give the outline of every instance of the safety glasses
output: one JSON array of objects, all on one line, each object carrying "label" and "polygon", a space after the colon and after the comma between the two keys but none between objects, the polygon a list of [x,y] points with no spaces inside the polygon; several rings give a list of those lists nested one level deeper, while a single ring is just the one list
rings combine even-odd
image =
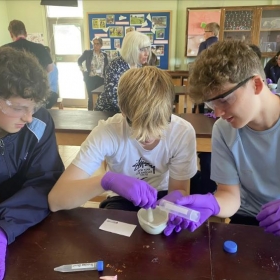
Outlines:
[{"label": "safety glasses", "polygon": [[211,99],[210,99],[205,102],[208,107],[214,110],[215,106],[217,108],[224,109],[230,105],[232,105],[236,100],[236,96],[235,91],[239,88],[244,85],[251,79],[256,76],[249,76],[251,77],[247,78],[239,83],[238,84],[228,91]]},{"label": "safety glasses", "polygon": [[10,117],[16,117],[20,118],[28,114],[34,115],[33,114],[36,112],[42,107],[44,103],[34,103],[34,105],[32,106],[25,106],[15,103],[14,103],[7,99],[4,99],[0,98],[0,110],[6,115]]}]

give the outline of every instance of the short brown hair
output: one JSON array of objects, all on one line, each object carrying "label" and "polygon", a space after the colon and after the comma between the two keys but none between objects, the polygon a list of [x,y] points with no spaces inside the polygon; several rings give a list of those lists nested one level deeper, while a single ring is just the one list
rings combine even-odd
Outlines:
[{"label": "short brown hair", "polygon": [[209,30],[207,31],[212,31],[216,37],[218,35],[220,28],[219,24],[215,22],[210,22],[212,23],[208,23],[205,27],[205,29]]},{"label": "short brown hair", "polygon": [[131,122],[132,132],[131,136],[139,141],[144,141],[148,139],[159,139],[163,136],[164,132],[168,125],[172,112],[174,100],[174,86],[171,77],[167,72],[152,66],[148,66],[141,68],[134,68],[127,71],[121,76],[118,87],[118,98],[120,110],[129,120]]},{"label": "short brown hair", "polygon": [[249,45],[243,42],[236,40],[227,40],[225,41],[221,41],[214,44],[209,48],[203,51],[195,61],[192,67],[192,70],[189,77],[188,90],[190,97],[197,103],[202,103],[213,97],[214,97],[223,92],[225,84],[229,83],[236,84],[253,75],[260,75],[265,81],[265,75],[261,61]]},{"label": "short brown hair", "polygon": [[9,47],[0,47],[0,97],[6,99],[16,96],[23,98],[29,98],[33,99],[36,103],[45,101],[49,95],[49,86],[48,77],[45,70],[41,66],[35,56],[25,51],[17,50],[13,48]]},{"label": "short brown hair", "polygon": [[23,22],[18,20],[12,20],[9,24],[8,29],[10,33],[11,33],[15,36],[23,35],[26,36],[27,34],[25,26]]}]

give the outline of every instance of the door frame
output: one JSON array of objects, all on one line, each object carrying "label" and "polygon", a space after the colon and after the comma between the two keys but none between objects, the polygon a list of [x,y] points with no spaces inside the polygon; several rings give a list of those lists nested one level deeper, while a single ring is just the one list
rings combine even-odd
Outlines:
[{"label": "door frame", "polygon": [[[66,25],[76,25],[80,27],[81,31],[81,40],[82,50],[84,50],[84,30],[83,26],[84,26],[83,18],[67,18],[63,17],[59,18],[51,18],[46,16],[47,22],[48,38],[49,46],[51,50],[51,55],[55,62],[77,62],[77,61],[81,54],[79,55],[57,55],[55,52],[54,36],[53,31],[53,25],[57,25],[57,24],[61,25],[65,24]],[[85,92],[85,98],[83,99],[73,99],[63,98],[63,105],[67,107],[87,107],[87,97],[86,88],[84,88]],[[77,66],[78,68],[78,63]]]}]

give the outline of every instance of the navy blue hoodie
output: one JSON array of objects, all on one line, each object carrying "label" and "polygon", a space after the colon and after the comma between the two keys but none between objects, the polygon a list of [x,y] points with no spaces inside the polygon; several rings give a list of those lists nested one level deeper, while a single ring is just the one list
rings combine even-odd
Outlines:
[{"label": "navy blue hoodie", "polygon": [[0,227],[7,235],[9,244],[14,241],[17,236],[21,234],[27,229],[43,220],[49,213],[47,195],[64,170],[63,164],[58,152],[53,121],[49,113],[45,108],[42,108],[33,115],[33,121],[24,127],[17,133],[7,135],[0,140]]}]

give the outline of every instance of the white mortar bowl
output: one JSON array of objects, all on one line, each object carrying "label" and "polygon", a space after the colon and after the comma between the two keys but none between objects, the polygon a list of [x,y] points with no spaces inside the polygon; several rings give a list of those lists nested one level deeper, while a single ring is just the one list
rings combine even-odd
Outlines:
[{"label": "white mortar bowl", "polygon": [[276,83],[267,84],[269,85],[267,86],[271,89],[276,89],[277,88],[277,84]]},{"label": "white mortar bowl", "polygon": [[166,228],[168,219],[168,214],[166,211],[162,210],[158,207],[154,208],[156,209],[152,209],[154,221],[149,223],[148,218],[148,212],[146,209],[142,208],[138,211],[137,215],[139,223],[143,230],[150,234],[156,235],[162,233],[165,228]]}]

